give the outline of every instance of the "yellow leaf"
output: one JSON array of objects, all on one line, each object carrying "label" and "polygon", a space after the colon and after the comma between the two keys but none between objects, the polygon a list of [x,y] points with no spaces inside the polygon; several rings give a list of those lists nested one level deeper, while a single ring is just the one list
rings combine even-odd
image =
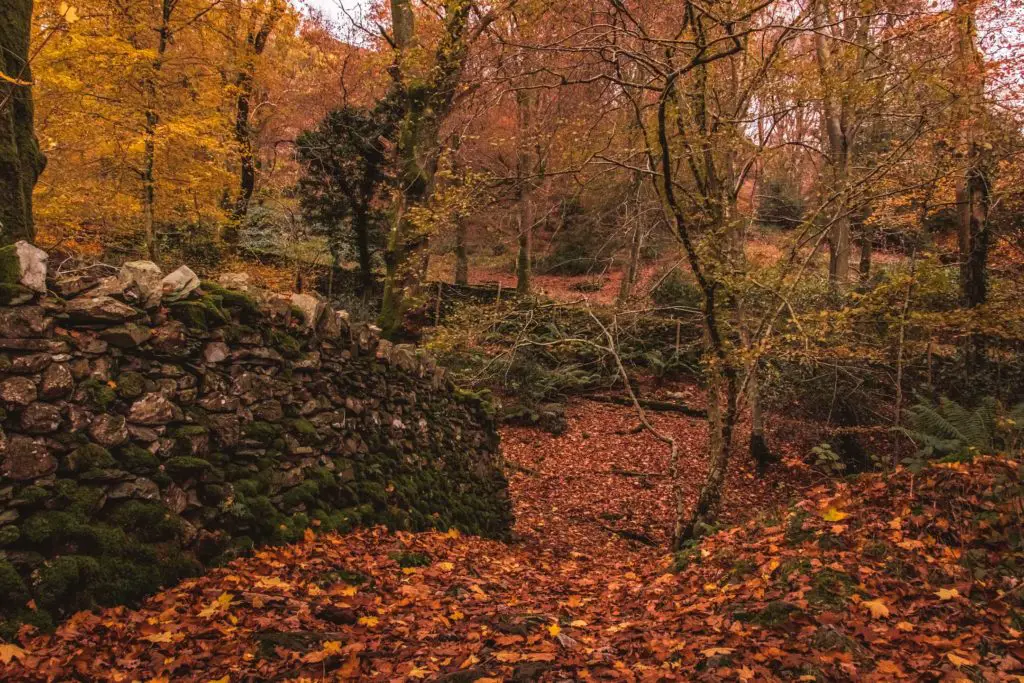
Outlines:
[{"label": "yellow leaf", "polygon": [[973,665],[972,661],[966,658],[959,656],[952,652],[948,652],[946,655],[947,659],[953,664],[958,667],[969,665]]},{"label": "yellow leaf", "polygon": [[347,586],[337,592],[342,596],[349,597],[355,596],[358,590],[355,586]]},{"label": "yellow leaf", "polygon": [[558,636],[561,631],[560,627],[557,623],[555,624],[551,624],[547,629],[550,635],[554,637]]},{"label": "yellow leaf", "polygon": [[339,641],[327,641],[323,643],[323,648],[324,652],[330,655],[336,655],[341,654],[342,650],[342,643]]},{"label": "yellow leaf", "polygon": [[587,621],[578,619],[571,622],[570,625],[576,628],[586,627],[589,623]]},{"label": "yellow leaf", "polygon": [[953,599],[959,597],[960,594],[956,588],[952,589],[940,589],[934,593],[939,597],[939,599],[944,601]]},{"label": "yellow leaf", "polygon": [[[162,632],[145,636],[141,639],[154,643],[170,643],[175,641],[176,634],[169,632]],[[183,636],[179,636],[179,639]]]},{"label": "yellow leaf", "polygon": [[869,610],[872,617],[876,619],[889,617],[890,613],[890,609],[879,599],[877,600],[865,601],[861,603],[861,606]]},{"label": "yellow leaf", "polygon": [[830,507],[822,514],[822,518],[826,521],[831,522],[839,522],[851,516],[848,513],[842,512],[834,507]]},{"label": "yellow leaf", "polygon": [[701,651],[701,653],[705,656],[710,658],[719,655],[725,655],[730,654],[734,652],[734,648],[709,648]]},{"label": "yellow leaf", "polygon": [[218,679],[209,679],[206,683],[230,683],[230,676],[226,675]]},{"label": "yellow leaf", "polygon": [[369,616],[371,617],[360,617],[357,623],[370,627],[376,627],[379,623],[379,619],[376,617]]},{"label": "yellow leaf", "polygon": [[454,564],[450,562],[441,562],[437,565],[442,571],[449,572],[454,569]]},{"label": "yellow leaf", "polygon": [[910,632],[914,630],[914,625],[906,621],[901,621],[896,624],[896,629],[906,632]]},{"label": "yellow leaf", "polygon": [[7,665],[15,658],[23,660],[26,653],[24,649],[15,645],[11,644],[0,643],[0,663]]},{"label": "yellow leaf", "polygon": [[65,21],[69,24],[76,22],[79,18],[76,8],[67,4],[66,2],[61,2],[58,8],[58,11]]},{"label": "yellow leaf", "polygon": [[428,669],[417,666],[415,666],[407,673],[408,677],[412,678],[421,679],[426,678],[431,673]]},{"label": "yellow leaf", "polygon": [[221,611],[226,611],[231,604],[234,598],[232,594],[225,592],[199,613],[199,617],[208,618]]},{"label": "yellow leaf", "polygon": [[451,528],[446,534],[447,537],[454,539],[460,538],[460,534],[459,530],[455,528]]},{"label": "yellow leaf", "polygon": [[458,610],[452,612],[449,618],[454,621],[458,621],[464,619],[465,614]]}]

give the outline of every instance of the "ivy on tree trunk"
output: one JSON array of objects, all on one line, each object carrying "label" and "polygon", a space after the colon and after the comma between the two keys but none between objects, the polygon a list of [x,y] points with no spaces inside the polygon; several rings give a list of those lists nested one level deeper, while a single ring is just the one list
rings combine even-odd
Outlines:
[{"label": "ivy on tree trunk", "polygon": [[32,191],[46,163],[34,134],[31,83],[32,77],[28,58],[32,19],[33,0],[0,0],[0,70],[5,78],[0,78],[0,243],[7,244],[20,240],[34,241],[35,234],[32,216]]}]

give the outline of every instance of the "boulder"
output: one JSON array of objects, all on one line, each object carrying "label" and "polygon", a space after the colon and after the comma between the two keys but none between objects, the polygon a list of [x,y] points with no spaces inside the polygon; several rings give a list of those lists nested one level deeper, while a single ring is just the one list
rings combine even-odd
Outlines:
[{"label": "boulder", "polygon": [[12,360],[10,370],[11,372],[23,374],[35,374],[44,370],[51,362],[52,358],[51,354],[45,353],[40,353],[16,357]]},{"label": "boulder", "polygon": [[164,425],[181,419],[182,415],[181,411],[175,404],[159,393],[149,393],[134,403],[131,407],[128,419],[133,423],[147,426]]},{"label": "boulder", "polygon": [[136,318],[139,314],[138,310],[109,296],[108,295],[80,297],[68,302],[65,311],[73,320],[88,323],[122,323]]},{"label": "boulder", "polygon": [[159,500],[161,496],[159,487],[155,482],[142,477],[132,480],[119,483],[110,488],[107,493],[108,497],[112,500],[127,499],[137,499],[153,501]]},{"label": "boulder", "polygon": [[322,299],[310,294],[300,294],[296,293],[291,296],[291,306],[301,311],[303,318],[302,325],[303,329],[313,329],[319,321],[321,313],[325,310],[326,304]]},{"label": "boulder", "polygon": [[63,363],[53,363],[44,370],[40,384],[39,393],[42,398],[49,400],[66,397],[74,389],[74,378],[67,364]]},{"label": "boulder", "polygon": [[127,324],[109,328],[101,333],[101,338],[113,346],[124,349],[133,348],[141,345],[149,340],[153,335],[152,331],[148,328],[134,323],[127,323]]},{"label": "boulder", "polygon": [[60,408],[50,404],[37,402],[28,406],[21,414],[20,423],[22,430],[30,434],[44,434],[56,432],[60,428],[62,421]]},{"label": "boulder", "polygon": [[182,266],[165,277],[161,280],[161,292],[164,303],[173,303],[185,299],[195,290],[200,286],[200,281],[198,277],[191,269],[186,266]]},{"label": "boulder", "polygon": [[204,347],[203,354],[204,360],[210,364],[217,364],[227,359],[230,354],[230,348],[223,342],[210,342]]},{"label": "boulder", "polygon": [[[48,336],[52,320],[43,308],[38,306],[16,306],[18,307],[0,309],[0,337],[11,339],[22,339],[32,343],[24,346],[45,345],[45,341],[33,338]],[[11,348],[17,344],[5,345],[5,348]]]},{"label": "boulder", "polygon": [[151,261],[132,261],[124,264],[118,275],[126,300],[147,310],[159,307],[163,294],[162,284],[163,274],[160,268]]},{"label": "boulder", "polygon": [[97,443],[107,448],[118,446],[126,442],[129,438],[129,433],[124,416],[107,413],[97,416],[92,422],[89,428],[89,436]]},{"label": "boulder", "polygon": [[15,434],[8,438],[0,451],[1,460],[0,465],[0,474],[15,481],[22,481],[35,479],[54,473],[57,468],[57,460],[49,454],[48,450],[43,442],[29,437]]},{"label": "boulder", "polygon": [[46,281],[48,254],[23,240],[11,245],[0,248],[0,282],[11,285],[19,285],[37,293],[45,294],[47,290]]},{"label": "boulder", "polygon": [[97,275],[83,274],[62,277],[54,282],[52,286],[53,290],[63,299],[71,299],[79,295],[96,287],[100,283],[100,279]]},{"label": "boulder", "polygon": [[26,377],[9,377],[0,383],[0,401],[10,407],[20,407],[27,406],[37,400],[38,394],[36,384],[30,379]]}]

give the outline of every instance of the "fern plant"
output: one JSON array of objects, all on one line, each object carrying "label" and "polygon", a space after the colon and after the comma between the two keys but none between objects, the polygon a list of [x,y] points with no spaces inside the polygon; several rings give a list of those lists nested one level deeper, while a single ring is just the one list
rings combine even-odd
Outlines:
[{"label": "fern plant", "polygon": [[920,447],[919,455],[926,457],[968,457],[972,455],[987,453],[1016,453],[1020,449],[1024,426],[1024,403],[1020,403],[1010,409],[1005,409],[995,398],[987,397],[981,400],[975,408],[969,409],[950,399],[942,397],[937,405],[923,400],[906,411],[908,428],[901,430]]}]

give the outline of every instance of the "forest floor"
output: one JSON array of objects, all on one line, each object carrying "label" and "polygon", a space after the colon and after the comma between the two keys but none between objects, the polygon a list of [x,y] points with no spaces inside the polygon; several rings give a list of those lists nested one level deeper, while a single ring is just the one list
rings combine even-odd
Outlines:
[{"label": "forest floor", "polygon": [[[959,560],[964,552],[984,550],[982,536],[968,521],[987,511],[987,494],[1011,464],[990,459],[967,466],[932,468],[919,475],[867,476],[844,483],[816,484],[791,456],[762,480],[737,453],[722,508],[728,528],[674,557],[666,552],[670,494],[665,447],[646,434],[629,434],[637,419],[630,409],[580,401],[568,410],[569,432],[558,438],[525,427],[502,430],[516,514],[515,540],[509,544],[446,533],[390,533],[378,528],[344,535],[308,533],[305,543],[270,549],[159,593],[137,610],[118,608],[75,615],[53,635],[25,636],[20,645],[0,645],[0,680],[232,681],[267,680],[495,681],[500,680],[1024,680],[1024,652],[1011,587],[998,575],[966,581]],[[684,416],[653,414],[656,425],[681,439],[688,496],[692,499],[702,478],[702,423]],[[1001,528],[998,514],[983,535]]]}]

